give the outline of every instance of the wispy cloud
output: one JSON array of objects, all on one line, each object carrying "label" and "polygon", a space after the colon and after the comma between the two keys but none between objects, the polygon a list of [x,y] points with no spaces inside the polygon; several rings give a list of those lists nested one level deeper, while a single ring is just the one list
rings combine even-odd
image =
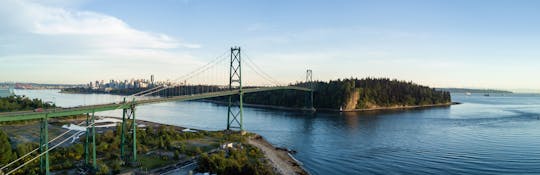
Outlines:
[{"label": "wispy cloud", "polygon": [[42,60],[58,64],[74,63],[78,62],[85,63],[101,63],[105,61],[109,64],[122,63],[128,61],[136,61],[157,66],[162,65],[188,64],[193,65],[201,64],[185,50],[200,48],[199,44],[189,43],[165,34],[139,30],[131,26],[121,19],[109,15],[96,12],[79,10],[71,7],[75,1],[64,1],[60,0],[48,1],[16,0],[2,0],[0,4],[0,19],[2,27],[0,27],[0,62],[5,63],[0,68],[4,66],[16,66],[18,62]]},{"label": "wispy cloud", "polygon": [[[104,14],[88,11],[80,11],[41,4],[36,2],[28,1],[7,0],[0,2],[0,11],[5,12],[0,14],[0,18],[4,29],[0,33],[1,38],[12,38],[10,47],[18,47],[28,46],[26,42],[31,42],[31,46],[36,44],[38,48],[24,48],[28,52],[42,50],[41,48],[57,47],[62,47],[57,45],[50,45],[49,41],[62,41],[58,44],[68,45],[71,48],[105,54],[113,54],[128,51],[138,51],[134,53],[140,53],[146,51],[154,53],[157,50],[161,50],[185,48],[199,48],[201,45],[182,42],[165,34],[149,32],[138,30],[130,26],[120,19]],[[25,40],[28,36],[32,36],[29,40]]]}]

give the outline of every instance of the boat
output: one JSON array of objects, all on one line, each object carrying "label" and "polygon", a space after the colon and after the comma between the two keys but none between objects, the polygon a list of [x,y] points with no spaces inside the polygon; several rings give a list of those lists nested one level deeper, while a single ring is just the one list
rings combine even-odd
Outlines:
[{"label": "boat", "polygon": [[489,94],[484,94],[484,96],[489,97],[491,95]]},{"label": "boat", "polygon": [[465,93],[467,96],[471,96],[472,95],[471,92],[467,92]]}]

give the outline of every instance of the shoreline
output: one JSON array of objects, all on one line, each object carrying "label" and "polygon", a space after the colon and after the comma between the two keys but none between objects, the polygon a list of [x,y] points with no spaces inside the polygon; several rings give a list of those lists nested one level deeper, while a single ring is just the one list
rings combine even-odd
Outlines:
[{"label": "shoreline", "polygon": [[[276,172],[280,174],[287,175],[291,174],[308,175],[309,173],[302,167],[302,163],[295,158],[287,151],[275,146],[269,142],[261,136],[256,133],[252,133],[255,135],[247,138],[247,143],[260,149],[265,155],[265,157]],[[149,126],[157,127],[162,126],[169,126],[174,128],[178,131],[183,131],[184,129],[188,129],[198,131],[210,131],[208,130],[198,129],[180,126],[175,125],[165,124],[138,119],[136,119],[138,125],[142,124],[148,127]],[[121,117],[103,116],[97,116],[103,118],[107,118],[122,119]],[[165,167],[163,167],[156,169],[161,169]]]},{"label": "shoreline", "polygon": [[[289,111],[309,111],[313,112],[317,111],[326,112],[352,112],[375,111],[395,110],[414,109],[424,108],[439,107],[445,107],[449,106],[463,104],[459,102],[451,102],[449,103],[438,104],[420,105],[408,106],[386,107],[382,107],[366,109],[360,109],[344,110],[325,108],[317,108],[313,109],[305,108],[292,107],[288,107],[269,105],[254,104],[246,103],[243,104],[244,106],[249,107],[264,109],[284,110]],[[214,100],[198,100],[196,101],[212,103],[220,105],[225,105],[228,103]]]},{"label": "shoreline", "polygon": [[248,140],[249,144],[258,148],[264,153],[266,158],[268,159],[270,164],[273,166],[275,171],[280,174],[284,174],[289,175],[289,174],[308,175],[309,173],[302,166],[303,164],[295,158],[287,151],[280,148],[276,147],[270,143],[260,135],[256,134],[255,136],[251,136]]},{"label": "shoreline", "polygon": [[365,109],[358,109],[344,110],[325,108],[319,108],[317,109],[321,111],[334,112],[355,112],[374,111],[378,111],[397,110],[416,109],[426,108],[441,107],[446,107],[454,105],[459,105],[463,103],[457,102],[451,102],[449,103],[437,104],[421,105],[405,106],[385,107],[381,107]]}]

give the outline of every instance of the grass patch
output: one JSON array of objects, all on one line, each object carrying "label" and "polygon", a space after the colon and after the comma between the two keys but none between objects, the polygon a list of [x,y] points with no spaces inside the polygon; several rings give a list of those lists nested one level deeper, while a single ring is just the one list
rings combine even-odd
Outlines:
[{"label": "grass patch", "polygon": [[152,169],[161,167],[175,163],[177,161],[169,160],[165,160],[158,156],[152,156],[142,155],[138,157],[138,161],[141,163],[143,169]]}]

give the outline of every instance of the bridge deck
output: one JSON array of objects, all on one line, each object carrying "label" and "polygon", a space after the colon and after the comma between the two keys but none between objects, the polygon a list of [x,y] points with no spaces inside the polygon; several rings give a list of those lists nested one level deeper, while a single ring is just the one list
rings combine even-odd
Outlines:
[{"label": "bridge deck", "polygon": [[[0,122],[9,121],[16,121],[38,119],[48,117],[48,118],[63,117],[88,113],[130,108],[133,104],[131,101],[126,103],[116,103],[93,105],[84,106],[68,108],[62,108],[50,109],[42,112],[26,111],[8,112],[0,113]],[[160,103],[174,101],[185,101],[201,99],[239,94],[239,90],[232,90],[228,91],[224,91],[205,93],[164,98],[149,99],[137,101],[136,100],[134,105],[143,105],[155,103]],[[311,91],[311,89],[301,87],[287,86],[280,86],[278,87],[274,87],[252,88],[243,89],[243,93],[252,93],[265,91],[280,90],[288,90]]]}]

